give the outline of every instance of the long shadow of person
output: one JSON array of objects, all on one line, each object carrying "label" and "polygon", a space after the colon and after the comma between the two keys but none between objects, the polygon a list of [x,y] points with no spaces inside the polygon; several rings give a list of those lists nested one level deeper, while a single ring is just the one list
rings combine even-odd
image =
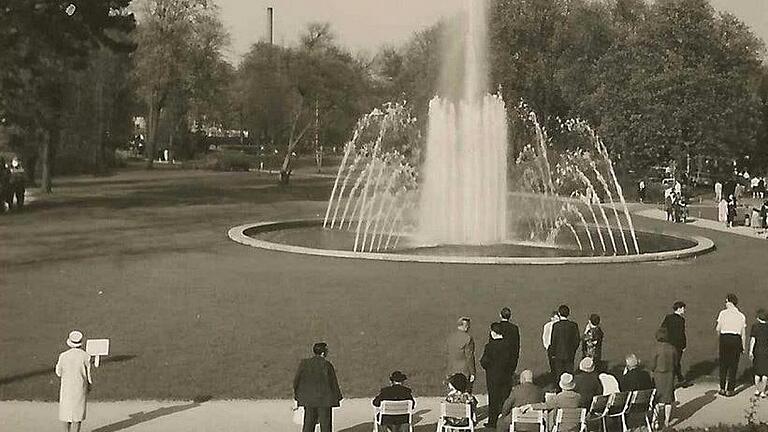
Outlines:
[{"label": "long shadow of person", "polygon": [[[5,385],[32,378],[53,374],[55,370],[51,367],[44,368],[33,370],[10,376],[0,377],[0,385]],[[100,362],[102,366],[107,364],[128,361],[136,358],[136,355],[115,355],[117,356],[108,357]]]},{"label": "long shadow of person", "polygon": [[702,395],[689,401],[686,403],[676,408],[673,415],[674,415],[675,421],[669,425],[673,428],[690,418],[706,406],[716,400],[717,391],[713,389],[714,390],[709,390]]},{"label": "long shadow of person", "polygon": [[141,412],[130,414],[128,419],[100,427],[92,431],[94,432],[115,432],[130,428],[139,424],[159,418],[198,407],[203,403],[211,399],[211,396],[200,396],[195,398],[191,403],[160,408],[147,412]]},{"label": "long shadow of person", "polygon": [[[341,430],[338,432],[370,432],[373,428],[373,422],[367,422],[359,424]],[[412,419],[414,425],[418,424],[424,417],[424,413],[425,414],[431,411],[423,408],[423,410],[414,411]],[[431,428],[433,431],[437,424],[433,424]],[[418,430],[421,426],[417,426],[414,430]]]}]

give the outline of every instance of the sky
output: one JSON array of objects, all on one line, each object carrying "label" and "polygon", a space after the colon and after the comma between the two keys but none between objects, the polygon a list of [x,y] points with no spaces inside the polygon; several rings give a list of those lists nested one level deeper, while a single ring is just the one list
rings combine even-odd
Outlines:
[{"label": "sky", "polygon": [[[314,21],[330,22],[333,30],[340,43],[355,52],[361,51],[373,53],[382,45],[398,45],[408,39],[412,33],[436,22],[442,17],[451,15],[459,11],[464,0],[216,0],[221,9],[223,23],[230,33],[232,42],[226,57],[235,64],[253,43],[267,38],[267,6],[275,9],[275,42],[282,45],[295,45],[306,24]],[[716,9],[732,13],[749,25],[764,41],[768,41],[768,0],[709,0]]]}]

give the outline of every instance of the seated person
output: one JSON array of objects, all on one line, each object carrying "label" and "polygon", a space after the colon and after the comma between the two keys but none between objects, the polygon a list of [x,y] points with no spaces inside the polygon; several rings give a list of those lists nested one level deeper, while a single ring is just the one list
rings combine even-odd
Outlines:
[{"label": "seated person", "polygon": [[[446,402],[453,403],[469,404],[471,408],[471,415],[474,423],[475,418],[475,414],[478,402],[474,396],[468,392],[469,384],[468,378],[463,373],[457,373],[448,378],[448,386],[449,392],[445,399]],[[468,423],[466,419],[462,419],[447,417],[444,419],[447,426],[468,426]]]},{"label": "seated person", "polygon": [[[512,409],[521,407],[532,404],[544,402],[544,391],[533,383],[533,374],[531,370],[526,369],[520,373],[520,384],[513,388],[508,398],[504,401],[501,412],[501,416],[497,424],[497,432],[508,432],[512,417]],[[539,428],[535,425],[524,424],[516,426],[516,430],[536,432]]]},{"label": "seated person", "polygon": [[649,373],[640,367],[638,358],[633,352],[625,358],[626,367],[623,375],[619,379],[619,387],[622,392],[628,392],[640,390],[648,390],[654,388],[653,382]]},{"label": "seated person", "polygon": [[[532,409],[549,410],[548,422],[549,428],[553,428],[555,421],[556,412],[558,408],[581,408],[581,395],[575,391],[576,385],[573,375],[564,372],[559,379],[559,387],[563,390],[544,403],[532,404]],[[561,430],[561,432],[570,432],[579,430],[578,425],[574,425],[573,430],[570,427],[565,430]]]},{"label": "seated person", "polygon": [[[382,401],[401,401],[408,400],[412,401],[412,407],[415,407],[415,401],[412,395],[411,389],[402,384],[408,378],[400,371],[394,371],[390,376],[390,386],[382,388],[377,396],[373,399],[372,404],[377,407],[380,407]],[[407,415],[386,415],[381,418],[381,423],[385,431],[394,432],[405,432],[409,430],[409,419]]]},{"label": "seated person", "polygon": [[583,408],[589,408],[591,404],[592,398],[596,395],[603,395],[603,387],[597,372],[595,370],[595,366],[592,357],[584,357],[579,364],[580,373],[575,376],[574,379],[576,386],[576,392],[580,394],[581,398],[579,406]]}]

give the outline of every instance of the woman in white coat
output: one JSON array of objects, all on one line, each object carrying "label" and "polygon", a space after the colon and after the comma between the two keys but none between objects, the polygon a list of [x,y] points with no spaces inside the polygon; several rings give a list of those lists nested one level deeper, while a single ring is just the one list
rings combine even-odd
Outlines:
[{"label": "woman in white coat", "polygon": [[85,419],[86,411],[86,399],[90,384],[92,383],[90,369],[90,357],[82,348],[83,334],[76,330],[71,332],[66,342],[70,349],[60,354],[55,369],[56,374],[61,378],[59,405],[59,418],[64,424],[64,432],[80,432],[81,422]]}]

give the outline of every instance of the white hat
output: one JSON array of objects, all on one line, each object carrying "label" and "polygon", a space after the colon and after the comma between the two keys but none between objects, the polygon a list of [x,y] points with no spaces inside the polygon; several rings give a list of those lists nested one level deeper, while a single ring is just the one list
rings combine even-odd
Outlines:
[{"label": "white hat", "polygon": [[594,362],[592,358],[590,357],[586,357],[581,360],[579,367],[581,371],[589,373],[594,371]]},{"label": "white hat", "polygon": [[573,390],[576,386],[574,382],[573,375],[572,375],[568,373],[563,373],[560,378],[559,383],[560,388],[564,390]]},{"label": "white hat", "polygon": [[81,347],[82,343],[83,335],[80,331],[74,330],[69,333],[69,334],[68,338],[66,342],[69,347],[73,348],[77,348]]}]

